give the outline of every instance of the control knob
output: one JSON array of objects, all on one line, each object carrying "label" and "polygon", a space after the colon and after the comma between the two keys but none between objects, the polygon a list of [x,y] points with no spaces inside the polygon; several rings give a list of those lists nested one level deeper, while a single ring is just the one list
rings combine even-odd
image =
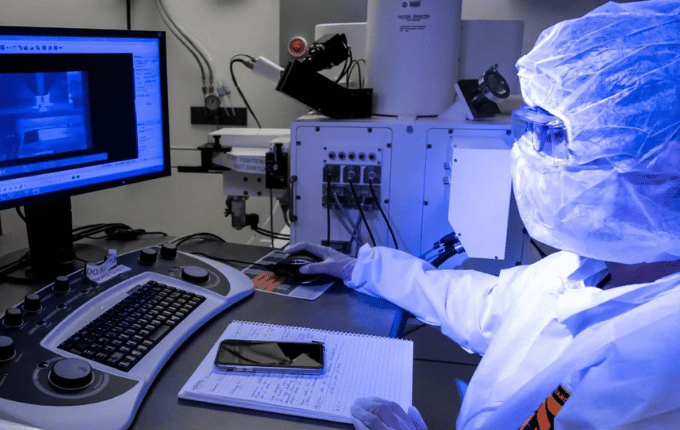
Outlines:
[{"label": "control knob", "polygon": [[161,258],[167,259],[170,260],[176,258],[177,254],[177,246],[174,244],[170,243],[166,243],[162,245],[160,255],[161,253]]},{"label": "control knob", "polygon": [[0,336],[0,361],[5,361],[9,360],[14,357],[15,353],[15,347],[13,339],[7,336]]},{"label": "control knob", "polygon": [[18,327],[22,325],[23,321],[22,315],[22,311],[17,308],[13,307],[7,309],[5,313],[4,321],[4,325],[8,327]]},{"label": "control knob", "polygon": [[58,361],[54,364],[49,374],[49,380],[52,385],[60,389],[67,390],[78,390],[86,387],[93,381],[93,375],[91,366],[84,360],[76,358],[67,358]]},{"label": "control knob", "polygon": [[24,311],[31,312],[36,312],[40,310],[42,306],[41,303],[41,297],[37,294],[33,293],[25,296],[23,307]]},{"label": "control knob", "polygon": [[70,283],[68,277],[64,276],[57,276],[54,282],[53,289],[55,292],[64,293],[70,290]]},{"label": "control knob", "polygon": [[182,270],[181,275],[182,279],[194,283],[198,284],[202,284],[208,282],[210,278],[209,272],[205,269],[201,267],[197,266],[185,266]]},{"label": "control knob", "polygon": [[145,248],[140,251],[139,259],[139,263],[145,265],[151,265],[156,263],[158,253],[156,249],[152,248]]}]

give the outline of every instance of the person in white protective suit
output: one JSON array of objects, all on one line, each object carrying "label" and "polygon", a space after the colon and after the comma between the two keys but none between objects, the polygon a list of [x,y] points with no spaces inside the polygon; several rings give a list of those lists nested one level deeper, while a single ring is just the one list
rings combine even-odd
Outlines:
[{"label": "person in white protective suit", "polygon": [[[521,216],[531,237],[561,250],[531,265],[509,268],[495,276],[468,270],[438,270],[425,261],[391,248],[362,245],[355,259],[326,247],[307,243],[296,244],[287,251],[310,250],[324,261],[306,266],[302,272],[338,276],[350,288],[391,301],[427,323],[440,326],[443,335],[483,357],[468,386],[455,427],[460,430],[485,429],[680,429],[680,1],[657,0],[625,4],[607,3],[581,18],[560,23],[542,33],[533,50],[517,62],[526,107],[514,114],[515,143],[510,154],[513,188]],[[357,400],[352,409],[356,429],[426,429],[416,409],[407,412],[389,401],[374,398]]]}]

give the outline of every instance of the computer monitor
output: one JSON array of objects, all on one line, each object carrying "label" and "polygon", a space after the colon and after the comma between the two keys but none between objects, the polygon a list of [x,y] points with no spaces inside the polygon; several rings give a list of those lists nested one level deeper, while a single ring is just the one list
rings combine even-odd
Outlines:
[{"label": "computer monitor", "polygon": [[70,196],[170,175],[165,38],[164,32],[26,27],[0,27],[0,210],[24,205],[32,269],[44,277],[56,274],[59,264],[73,258],[72,223]]}]

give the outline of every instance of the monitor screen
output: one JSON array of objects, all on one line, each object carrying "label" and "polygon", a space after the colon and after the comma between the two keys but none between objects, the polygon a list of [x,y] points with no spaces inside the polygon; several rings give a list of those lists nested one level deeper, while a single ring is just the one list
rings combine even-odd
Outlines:
[{"label": "monitor screen", "polygon": [[0,209],[27,204],[42,196],[71,195],[170,174],[164,37],[164,33],[115,30],[97,30],[0,27]]},{"label": "monitor screen", "polygon": [[30,264],[45,277],[65,271],[59,266],[74,259],[70,196],[154,178],[170,175],[165,38],[164,32],[24,27],[0,27],[0,209],[23,206],[28,238]]}]

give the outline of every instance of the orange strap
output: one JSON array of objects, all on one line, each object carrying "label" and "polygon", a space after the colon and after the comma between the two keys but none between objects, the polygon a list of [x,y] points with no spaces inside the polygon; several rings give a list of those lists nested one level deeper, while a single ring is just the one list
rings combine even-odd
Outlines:
[{"label": "orange strap", "polygon": [[561,384],[539,407],[525,422],[520,428],[519,430],[552,430],[554,427],[554,420],[557,415],[568,398],[570,394]]}]

